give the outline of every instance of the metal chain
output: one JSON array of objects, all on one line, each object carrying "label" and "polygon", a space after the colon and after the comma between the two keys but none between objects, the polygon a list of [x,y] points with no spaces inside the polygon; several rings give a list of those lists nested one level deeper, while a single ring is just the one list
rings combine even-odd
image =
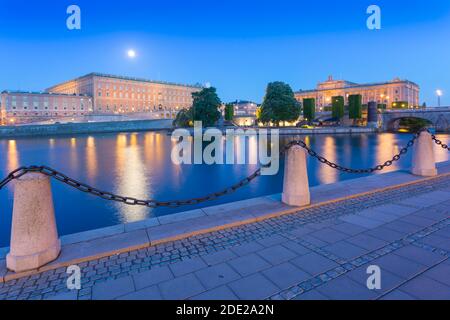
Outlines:
[{"label": "metal chain", "polygon": [[446,149],[450,151],[450,149],[448,145],[443,143],[441,140],[437,139],[437,137],[433,134],[432,133],[432,138],[436,144],[440,146],[444,149]]},{"label": "metal chain", "polygon": [[345,167],[332,162],[321,156],[316,152],[307,146],[305,142],[301,140],[296,140],[292,141],[285,146],[281,153],[285,153],[286,152],[295,145],[297,145],[305,149],[311,157],[316,158],[320,162],[331,167],[332,168],[346,173],[359,174],[365,174],[383,170],[384,168],[392,166],[395,162],[399,161],[403,155],[407,153],[409,149],[414,145],[415,141],[423,130],[420,130],[418,133],[414,134],[413,138],[409,141],[405,147],[401,149],[399,153],[390,160],[371,168],[363,169],[354,169]]},{"label": "metal chain", "polygon": [[[247,185],[256,178],[261,175],[261,168],[257,169],[254,173],[235,184],[219,192],[212,193],[202,197],[194,198],[183,200],[164,201],[150,200],[142,200],[131,197],[122,196],[98,189],[73,179],[54,169],[44,166],[30,166],[28,167],[21,167],[13,171],[4,179],[0,183],[0,190],[13,180],[17,179],[28,173],[40,173],[50,177],[85,193],[88,193],[106,200],[120,202],[129,205],[134,205],[145,206],[153,208],[160,207],[177,207],[187,205],[192,205],[216,199],[222,196],[230,194]],[[337,170],[349,173],[362,174],[380,171],[387,167],[391,166],[394,162],[399,161],[403,155],[407,153],[410,147],[414,145],[415,141],[423,130],[420,130],[397,155],[384,163],[368,169],[357,169],[347,168],[334,163],[319,155],[315,151],[308,147],[304,141],[298,140],[292,141],[282,148],[280,154],[284,154],[295,145],[297,145],[305,149],[309,155],[315,158],[321,162]],[[444,144],[433,136],[433,140],[444,148],[449,148]]]},{"label": "metal chain", "polygon": [[248,184],[261,174],[261,168],[257,169],[254,173],[235,184],[219,192],[209,194],[203,197],[187,199],[188,200],[161,201],[153,200],[142,200],[131,197],[127,197],[100,190],[71,178],[58,171],[46,166],[30,166],[28,167],[22,167],[10,173],[5,179],[0,182],[0,190],[10,182],[15,179],[17,179],[28,173],[40,173],[50,177],[85,193],[88,193],[106,200],[120,202],[129,205],[134,205],[145,206],[153,208],[160,207],[177,207],[185,205],[191,205],[213,200],[225,195],[230,194],[236,191],[240,188]]}]

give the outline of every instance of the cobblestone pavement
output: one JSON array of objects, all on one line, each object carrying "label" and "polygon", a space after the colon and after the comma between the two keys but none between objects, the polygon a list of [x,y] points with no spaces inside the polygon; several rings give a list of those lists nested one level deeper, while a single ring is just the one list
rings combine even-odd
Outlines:
[{"label": "cobblestone pavement", "polygon": [[[249,299],[450,299],[450,177],[439,177],[435,179],[392,190],[374,193],[313,208],[300,210],[296,213],[251,224],[210,233],[79,264],[82,270],[82,290],[68,291],[66,284],[68,276],[64,267],[0,284],[0,299]],[[366,283],[369,276],[366,271],[369,264],[381,267],[381,289],[369,290]]]}]

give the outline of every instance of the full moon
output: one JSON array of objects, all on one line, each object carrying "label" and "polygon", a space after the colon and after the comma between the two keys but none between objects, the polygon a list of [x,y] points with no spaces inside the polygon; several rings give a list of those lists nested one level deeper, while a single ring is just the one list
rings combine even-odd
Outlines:
[{"label": "full moon", "polygon": [[135,58],[136,56],[136,52],[133,50],[128,50],[127,54],[129,58]]}]

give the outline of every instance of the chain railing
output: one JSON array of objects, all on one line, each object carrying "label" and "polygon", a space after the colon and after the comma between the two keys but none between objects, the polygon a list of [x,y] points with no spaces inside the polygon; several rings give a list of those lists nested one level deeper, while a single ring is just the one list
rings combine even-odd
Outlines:
[{"label": "chain railing", "polygon": [[443,143],[441,140],[437,139],[437,137],[433,134],[432,133],[432,138],[435,143],[439,146],[440,146],[444,149],[446,149],[450,151],[450,149],[448,145]]},{"label": "chain railing", "polygon": [[[182,200],[165,201],[151,200],[143,200],[131,197],[127,197],[104,191],[73,179],[56,170],[46,166],[29,166],[27,167],[21,167],[13,171],[4,179],[0,183],[0,190],[12,181],[19,178],[28,173],[39,173],[50,177],[78,190],[106,200],[124,203],[125,205],[144,206],[153,208],[160,207],[177,207],[197,204],[208,201],[214,200],[220,197],[230,194],[247,185],[261,175],[261,168],[258,169],[249,176],[241,180],[237,183],[218,192],[211,193],[203,197],[199,197]],[[354,174],[367,174],[382,170],[400,160],[402,156],[406,154],[413,145],[423,130],[419,130],[400,152],[391,159],[374,167],[363,169],[354,169],[345,167],[332,162],[321,156],[313,150],[302,140],[295,140],[288,143],[285,147],[281,149],[280,154],[282,155],[295,145],[297,145],[305,149],[311,157],[315,158],[320,162],[342,172]],[[448,150],[448,146],[444,144],[433,135],[432,135],[434,142]]]}]

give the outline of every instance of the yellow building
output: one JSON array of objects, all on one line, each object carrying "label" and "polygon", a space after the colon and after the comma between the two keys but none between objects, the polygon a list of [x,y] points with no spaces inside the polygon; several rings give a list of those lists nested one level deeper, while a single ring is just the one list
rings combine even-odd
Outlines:
[{"label": "yellow building", "polygon": [[152,113],[161,118],[174,118],[180,109],[191,107],[193,102],[192,93],[200,91],[203,87],[199,85],[187,85],[149,80],[136,78],[125,77],[95,73],[93,73],[59,84],[47,89],[46,92],[72,94],[85,94],[91,96],[93,100],[93,114],[145,114]]},{"label": "yellow building", "polygon": [[319,83],[315,90],[301,90],[295,93],[296,98],[300,103],[306,98],[315,98],[317,111],[321,111],[325,106],[330,106],[332,97],[339,96],[343,96],[347,105],[348,101],[348,96],[360,94],[364,105],[371,101],[375,101],[379,104],[385,104],[387,108],[400,108],[415,107],[419,106],[419,93],[420,89],[418,85],[413,82],[396,78],[391,81],[377,83],[359,84],[343,80],[334,80],[331,75],[327,81]]}]

